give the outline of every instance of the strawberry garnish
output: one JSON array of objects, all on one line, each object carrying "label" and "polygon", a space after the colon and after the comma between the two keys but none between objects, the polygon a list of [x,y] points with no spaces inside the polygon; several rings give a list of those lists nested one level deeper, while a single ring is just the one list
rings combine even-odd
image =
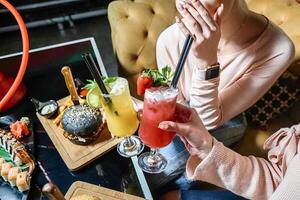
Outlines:
[{"label": "strawberry garnish", "polygon": [[143,96],[145,92],[146,89],[152,87],[154,82],[153,78],[144,74],[143,74],[139,76],[137,80],[137,93],[139,96]]},{"label": "strawberry garnish", "polygon": [[137,93],[139,96],[143,96],[145,92],[146,89],[152,87],[167,86],[169,85],[174,74],[169,66],[165,65],[167,66],[165,66],[159,70],[155,69],[147,69],[144,71],[142,73],[138,78],[137,83]]}]

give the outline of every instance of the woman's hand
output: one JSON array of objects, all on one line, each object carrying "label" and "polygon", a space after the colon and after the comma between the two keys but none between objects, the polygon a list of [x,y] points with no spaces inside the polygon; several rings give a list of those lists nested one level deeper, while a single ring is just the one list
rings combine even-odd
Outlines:
[{"label": "woman's hand", "polygon": [[198,115],[195,109],[190,108],[177,103],[175,114],[176,122],[172,121],[164,121],[159,124],[159,128],[163,130],[172,132],[176,132],[183,142],[191,155],[197,155],[201,158],[204,159],[211,150],[213,145],[213,138],[206,129]]},{"label": "woman's hand", "polygon": [[199,0],[191,0],[191,3],[185,3],[178,9],[183,18],[183,19],[176,18],[176,21],[181,31],[186,35],[192,35],[194,38],[192,49],[193,53],[197,58],[201,59],[200,67],[204,68],[211,65],[217,63],[217,54],[218,46],[221,34],[220,29],[220,20],[224,7],[222,3],[216,10],[212,17],[209,12],[202,4]]}]

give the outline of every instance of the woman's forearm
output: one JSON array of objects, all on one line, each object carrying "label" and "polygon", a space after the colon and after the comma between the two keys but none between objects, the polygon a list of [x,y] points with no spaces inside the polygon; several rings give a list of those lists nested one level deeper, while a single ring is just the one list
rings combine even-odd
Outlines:
[{"label": "woman's forearm", "polygon": [[196,109],[198,113],[206,128],[210,130],[214,129],[223,124],[223,111],[221,106],[221,102],[219,99],[219,92],[218,88],[219,84],[219,77],[209,80],[202,80],[197,72],[201,69],[195,68],[192,76],[192,80],[190,92],[190,103],[189,101],[190,106]]},{"label": "woman's forearm", "polygon": [[236,153],[224,146],[219,142],[215,140],[213,149],[211,151],[203,160],[197,156],[191,156],[187,163],[187,174],[188,178],[204,181],[227,189],[237,194],[250,199],[268,199],[280,182],[280,176],[275,172],[279,171],[278,167],[274,166],[263,159],[259,158],[242,156]]},{"label": "woman's forearm", "polygon": [[[214,141],[212,150],[204,157],[194,156],[190,157],[187,163],[187,178],[205,181],[227,189],[241,196],[251,199],[269,199],[283,179],[284,179],[294,173],[293,167],[296,160],[300,160],[300,158],[296,159],[298,157],[298,150],[300,146],[300,124],[287,128],[282,128],[271,136],[265,143],[264,148],[269,150],[268,156],[268,160],[252,156],[247,157],[239,154],[226,147],[215,139]],[[291,169],[293,172],[289,172]]]}]

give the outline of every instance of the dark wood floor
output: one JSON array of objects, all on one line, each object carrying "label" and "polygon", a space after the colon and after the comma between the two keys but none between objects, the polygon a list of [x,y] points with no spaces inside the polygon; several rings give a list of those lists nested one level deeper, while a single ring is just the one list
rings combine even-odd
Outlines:
[{"label": "dark wood floor", "polygon": [[[117,65],[113,54],[111,42],[110,28],[108,20],[106,15],[82,20],[74,21],[75,27],[71,28],[66,25],[64,30],[59,30],[57,26],[53,25],[29,29],[30,47],[31,49],[64,42],[87,37],[94,37],[96,41],[98,47],[103,61],[107,71],[109,75],[117,75]],[[0,56],[12,53],[21,51],[22,50],[20,33],[17,31],[13,32],[0,34]]]}]

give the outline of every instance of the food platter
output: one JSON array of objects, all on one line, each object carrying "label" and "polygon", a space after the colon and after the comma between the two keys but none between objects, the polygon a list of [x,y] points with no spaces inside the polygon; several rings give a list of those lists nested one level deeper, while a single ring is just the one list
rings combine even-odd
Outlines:
[{"label": "food platter", "polygon": [[[37,113],[37,116],[57,150],[67,166],[70,170],[75,171],[85,166],[105,153],[113,148],[119,143],[121,139],[112,136],[109,131],[105,123],[99,137],[94,142],[90,144],[85,146],[77,145],[73,143],[64,136],[64,130],[60,127],[53,123],[53,119],[48,119],[42,116]],[[71,98],[69,96],[58,101],[58,105],[62,105]]]},{"label": "food platter", "polygon": [[[0,129],[0,179],[0,199],[19,200],[27,200],[31,184],[31,179],[33,172],[35,168],[35,163],[32,154],[34,153],[33,142],[34,135],[33,134],[32,124],[30,123],[28,127],[30,134],[22,138],[16,138],[12,133],[8,126],[3,128],[2,126]],[[4,171],[8,171],[7,175]]]},{"label": "food platter", "polygon": [[75,196],[84,194],[91,195],[97,197],[102,200],[144,200],[144,198],[143,198],[128,194],[113,190],[95,185],[84,182],[78,181],[72,184],[65,196],[66,199],[68,200]]}]

